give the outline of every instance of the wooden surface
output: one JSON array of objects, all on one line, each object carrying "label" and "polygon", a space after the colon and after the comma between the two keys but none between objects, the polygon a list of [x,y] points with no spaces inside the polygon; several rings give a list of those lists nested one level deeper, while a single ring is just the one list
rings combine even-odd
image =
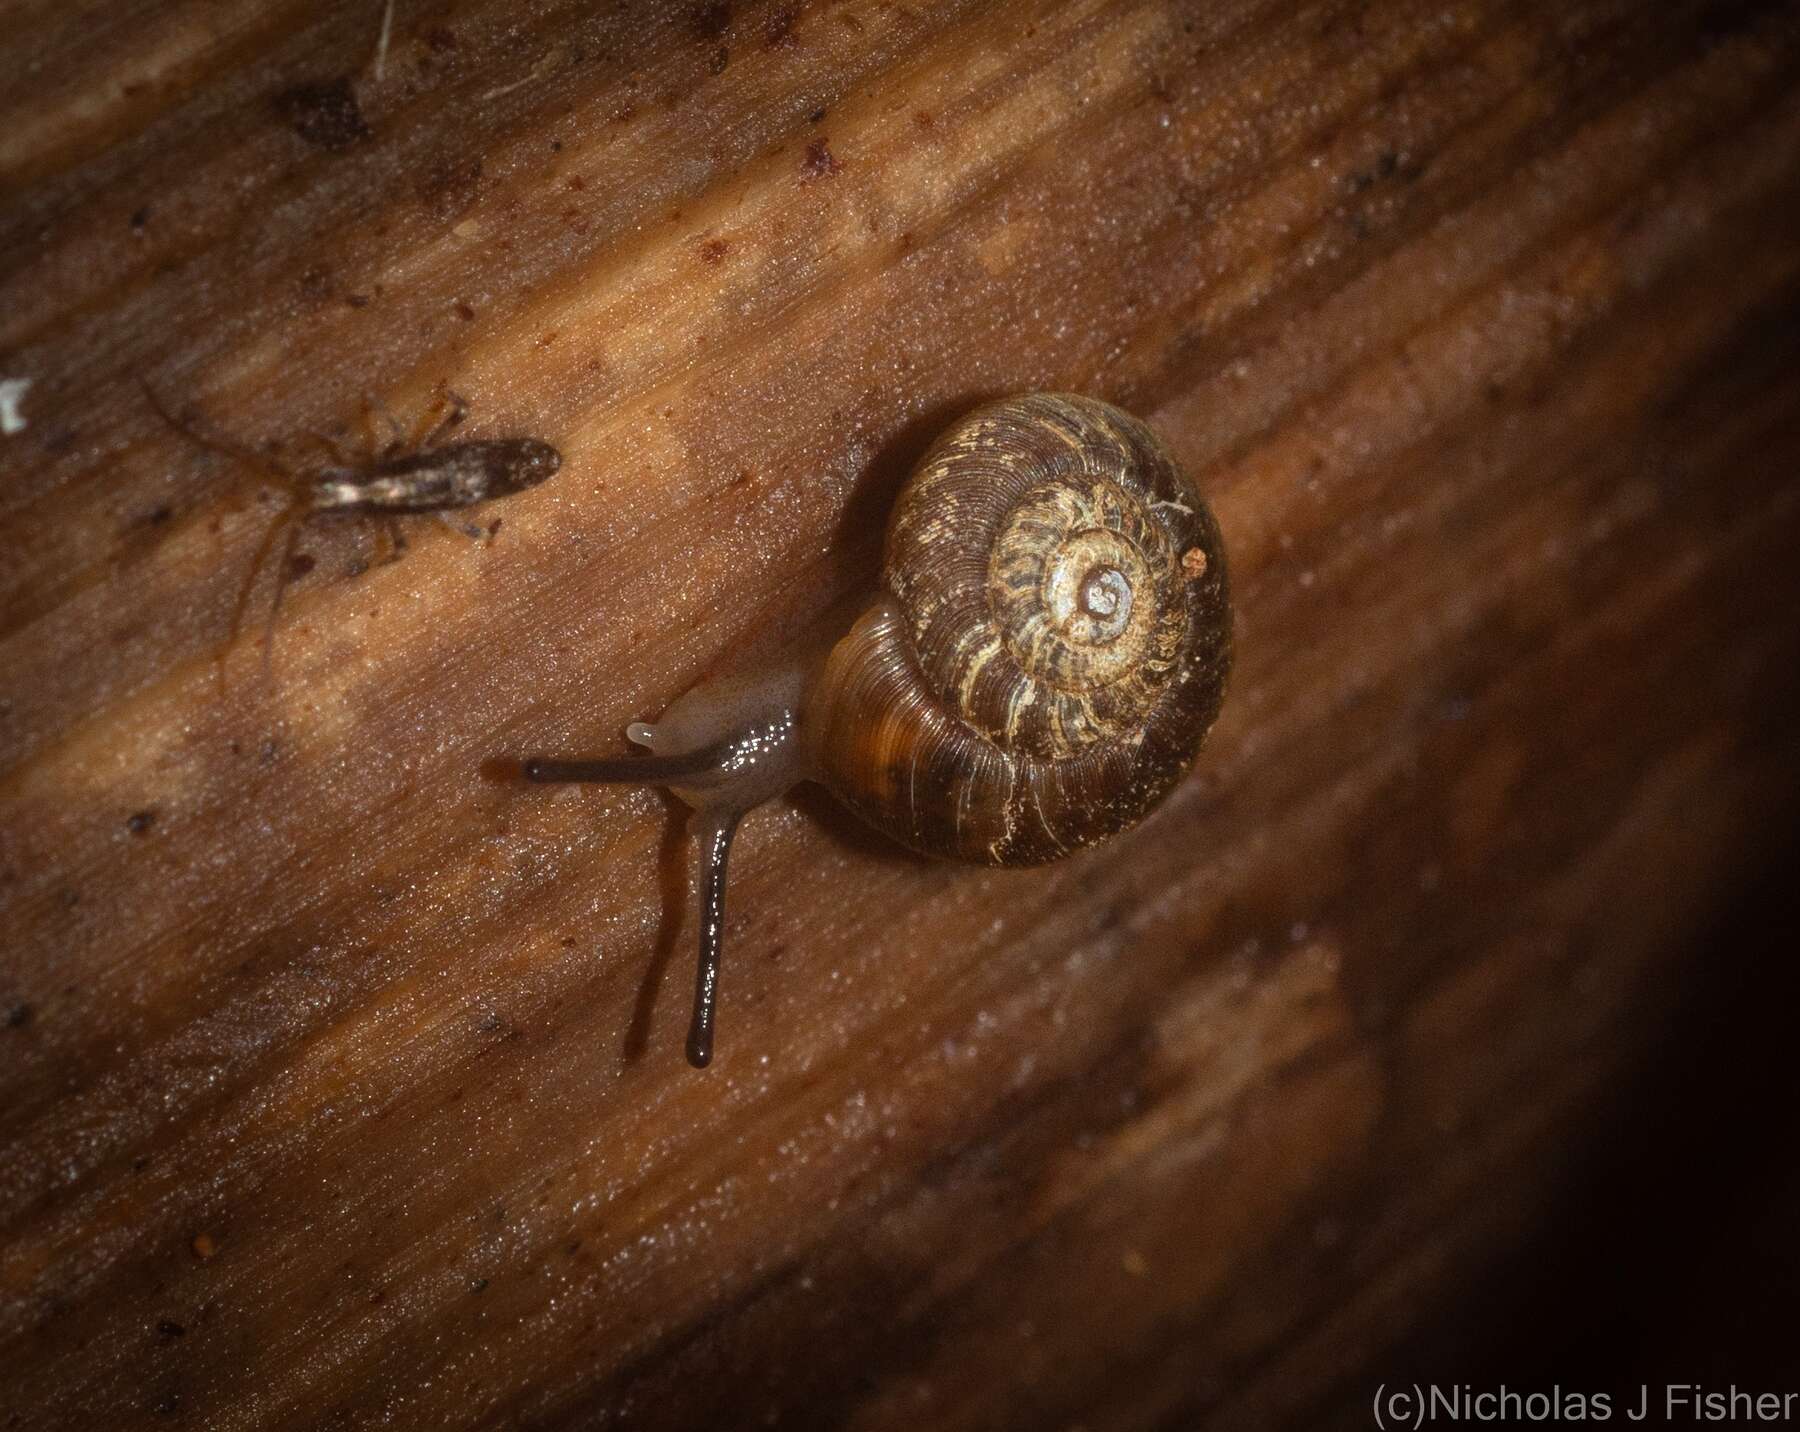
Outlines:
[{"label": "wooden surface", "polygon": [[[1554,1212],[1561,1163],[1597,1135],[1692,981],[1733,950],[1694,944],[1795,810],[1800,586],[1800,21],[1791,5],[1580,0],[1182,5],[1166,1],[628,5],[402,2],[378,78],[379,4],[25,4],[9,19],[0,166],[0,378],[31,378],[0,474],[0,1426],[443,1426],[1264,1427],[1358,1420],[1399,1347]],[[1094,392],[1152,420],[1216,502],[1239,594],[1237,678],[1207,757],[1155,819],[1108,847],[1029,873],[938,867],[881,845],[811,792],[751,820],[735,854],[718,1060],[704,1075],[682,1062],[692,937],[685,835],[655,794],[525,791],[479,779],[482,761],[537,750],[603,752],[728,654],[865,581],[891,493],[938,426],[983,398],[1037,387]],[[412,420],[446,384],[472,399],[469,434],[545,436],[567,456],[551,483],[490,510],[504,525],[485,550],[425,523],[389,566],[357,524],[311,527],[264,680],[254,627],[215,665],[275,495],[158,422],[138,379],[197,422],[252,442],[360,432],[365,391]]]}]

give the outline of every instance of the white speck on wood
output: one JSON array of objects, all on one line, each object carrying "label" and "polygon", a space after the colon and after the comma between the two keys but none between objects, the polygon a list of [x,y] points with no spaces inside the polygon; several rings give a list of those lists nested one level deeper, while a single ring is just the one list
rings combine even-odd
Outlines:
[{"label": "white speck on wood", "polygon": [[22,400],[34,381],[29,378],[0,379],[0,434],[11,436],[24,431],[29,425],[22,412]]}]

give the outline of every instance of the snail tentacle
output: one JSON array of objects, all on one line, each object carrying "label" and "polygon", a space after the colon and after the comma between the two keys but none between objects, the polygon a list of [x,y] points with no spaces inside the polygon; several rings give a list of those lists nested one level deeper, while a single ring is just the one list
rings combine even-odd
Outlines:
[{"label": "snail tentacle", "polygon": [[525,780],[540,783],[634,784],[670,785],[688,779],[714,774],[725,768],[728,753],[725,744],[721,744],[678,755],[621,757],[574,761],[530,757],[521,764]]},{"label": "snail tentacle", "polygon": [[700,848],[698,887],[698,952],[694,1007],[685,1051],[695,1068],[706,1067],[712,1059],[719,973],[722,959],[726,873],[731,844],[743,815],[806,777],[798,735],[798,705],[803,677],[792,662],[760,677],[703,683],[682,696],[657,723],[633,722],[626,731],[631,742],[650,749],[648,754],[586,760],[533,757],[520,763],[524,779],[538,783],[657,785],[669,788],[697,811],[696,832]]},{"label": "snail tentacle", "polygon": [[722,953],[727,865],[731,844],[741,817],[740,811],[728,808],[705,812],[700,833],[701,879],[699,940],[700,945],[694,1006],[686,1047],[686,1057],[694,1068],[705,1068],[712,1060],[717,1001],[717,989]]}]

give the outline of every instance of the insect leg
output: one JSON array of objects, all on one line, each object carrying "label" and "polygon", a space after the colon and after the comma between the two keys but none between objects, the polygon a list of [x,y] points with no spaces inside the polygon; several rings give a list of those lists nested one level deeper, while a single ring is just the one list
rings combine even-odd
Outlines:
[{"label": "insect leg", "polygon": [[397,560],[406,547],[404,533],[398,517],[391,515],[384,515],[379,518],[377,530],[378,546],[376,565],[384,565]]},{"label": "insect leg", "polygon": [[275,624],[288,583],[291,579],[294,554],[300,530],[299,521],[288,522],[288,535],[282,550],[274,594],[263,638],[261,658],[261,676],[266,683],[269,679],[272,667],[272,650]]},{"label": "insect leg", "polygon": [[302,435],[324,451],[334,465],[341,469],[356,469],[359,465],[358,460],[345,451],[342,445],[328,435],[310,430]]},{"label": "insect leg", "polygon": [[416,445],[420,449],[428,449],[438,444],[450,430],[459,425],[465,419],[468,409],[468,401],[452,390],[447,390],[445,396],[449,406],[444,414]]},{"label": "insect leg", "polygon": [[386,423],[390,434],[390,441],[379,451],[382,458],[390,458],[408,449],[404,430],[396,417],[383,401],[371,391],[364,390],[362,396],[365,412],[365,429],[368,414],[379,413]]},{"label": "insect leg", "polygon": [[147,381],[140,376],[139,382],[154,411],[176,432],[197,446],[229,456],[272,479],[279,485],[293,488],[302,481],[296,474],[269,455],[259,452],[221,434],[207,434],[178,418],[166,407]]},{"label": "insect leg", "polygon": [[444,511],[434,511],[431,515],[448,529],[479,543],[486,543],[488,539],[486,531],[476,524],[457,520]]},{"label": "insect leg", "polygon": [[[221,697],[224,692],[226,655],[235,644],[242,627],[243,618],[261,572],[278,537],[285,529],[289,534],[289,542],[283,557],[284,569],[291,561],[293,539],[298,535],[299,504],[290,504],[287,510],[275,518],[256,549],[234,604],[227,640],[219,652],[217,674]],[[286,572],[279,574],[275,603],[278,608]],[[273,628],[274,612],[272,608],[269,619],[269,630]]]}]

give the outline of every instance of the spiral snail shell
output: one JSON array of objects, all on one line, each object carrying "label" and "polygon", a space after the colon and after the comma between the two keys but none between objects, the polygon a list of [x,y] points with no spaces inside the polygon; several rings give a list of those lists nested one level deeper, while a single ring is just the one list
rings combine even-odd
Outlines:
[{"label": "spiral snail shell", "polygon": [[654,783],[670,786],[701,814],[701,961],[687,1057],[699,1068],[711,1061],[727,853],[744,812],[805,779],[820,781],[863,820],[903,844],[929,855],[1000,866],[1051,861],[1131,826],[1167,794],[1192,763],[1220,708],[1231,658],[1228,586],[1220,531],[1210,511],[1150,430],[1125,412],[1093,398],[1034,393],[983,405],[941,434],[905,485],[890,520],[879,593],[841,638],[819,650],[803,650],[759,673],[701,684],[676,701],[655,725],[633,724],[627,734],[654,755],[597,761],[526,760],[528,780]]}]

